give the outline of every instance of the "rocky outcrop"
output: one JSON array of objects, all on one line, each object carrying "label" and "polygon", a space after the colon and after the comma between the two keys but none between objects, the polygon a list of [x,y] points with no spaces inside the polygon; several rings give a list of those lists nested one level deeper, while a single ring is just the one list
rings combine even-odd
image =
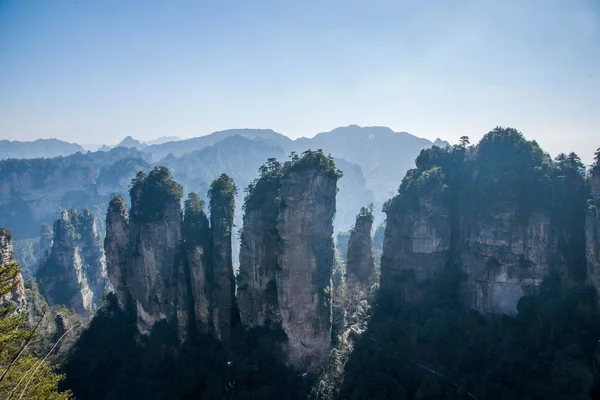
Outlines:
[{"label": "rocky outcrop", "polygon": [[446,265],[451,242],[451,226],[448,208],[444,205],[434,196],[424,196],[419,200],[418,207],[408,210],[397,203],[401,199],[395,198],[387,209],[387,219],[383,243],[383,251],[381,259],[381,287],[390,291],[401,301],[416,301],[423,294],[419,289],[424,282],[437,275]]},{"label": "rocky outcrop", "polygon": [[481,312],[501,313],[511,315],[516,315],[518,302],[523,295],[533,294],[551,270],[551,259],[555,251],[552,235],[550,216],[540,213],[533,213],[524,221],[519,221],[515,211],[504,212],[500,212],[486,219],[474,221],[464,228],[461,256],[464,270],[468,277],[465,286],[464,300],[467,305]]},{"label": "rocky outcrop", "polygon": [[179,302],[178,297],[179,290],[186,291],[182,262],[180,255],[180,248],[182,240],[182,212],[180,204],[183,189],[171,179],[170,173],[165,167],[158,167],[151,171],[149,175],[139,174],[131,188],[131,209],[129,227],[128,254],[125,272],[125,285],[129,299],[136,312],[138,331],[143,334],[148,334],[155,323],[165,319],[172,322],[176,320]]},{"label": "rocky outcrop", "polygon": [[348,243],[347,259],[346,264],[346,280],[347,292],[350,298],[350,307],[355,308],[358,302],[366,299],[375,280],[375,270],[372,229],[374,217],[370,210],[363,207],[356,219],[356,223],[351,231]]},{"label": "rocky outcrop", "polygon": [[592,174],[591,182],[592,194],[592,198],[588,203],[585,225],[586,251],[587,265],[587,276],[588,282],[600,292],[600,170],[596,169]]},{"label": "rocky outcrop", "polygon": [[244,208],[243,227],[240,247],[240,269],[238,279],[238,302],[240,309],[241,322],[247,328],[261,327],[278,327],[281,323],[281,316],[279,308],[277,289],[277,273],[279,269],[278,260],[280,239],[277,225],[280,209],[280,182],[278,176],[266,176],[258,180],[253,191],[247,196]]},{"label": "rocky outcrop", "polygon": [[[203,210],[203,203],[197,194],[191,192],[185,203],[185,214],[181,209],[180,203],[183,191],[182,187],[173,180],[170,171],[164,167],[157,167],[148,174],[140,173],[133,182],[131,190],[131,211],[128,217],[123,199],[118,196],[111,200],[107,215],[107,232],[105,243],[109,276],[121,307],[131,310],[135,315],[138,332],[147,336],[158,321],[165,321],[176,326],[180,342],[185,342],[189,337],[197,332],[205,334],[214,333],[223,340],[227,339],[232,320],[220,318],[233,311],[233,272],[231,262],[231,229],[233,209],[225,208],[227,191],[222,188],[210,193],[214,198],[214,217],[221,215],[223,221],[213,221],[219,232],[218,244],[213,250],[213,240],[208,219]],[[213,273],[214,251],[218,251],[219,273]],[[228,292],[227,297],[220,292],[215,293],[216,281]],[[233,185],[233,181],[227,180],[227,184]]]},{"label": "rocky outcrop", "polygon": [[38,251],[38,259],[41,264],[45,262],[47,257],[50,253],[53,244],[53,240],[54,234],[52,228],[49,224],[43,223],[40,228],[40,239]]},{"label": "rocky outcrop", "polygon": [[64,305],[83,315],[91,315],[100,301],[108,285],[105,256],[100,241],[100,237],[94,217],[90,211],[86,209],[82,212],[75,210],[63,210],[61,216],[54,224],[54,236],[52,246],[47,258],[36,274],[41,293],[45,296],[49,305]]},{"label": "rocky outcrop", "polygon": [[296,158],[282,166],[275,162],[268,163],[261,171],[262,177],[249,190],[246,205],[240,262],[239,303],[243,322],[246,327],[261,326],[282,331],[288,339],[282,344],[284,361],[293,367],[315,372],[327,357],[331,346],[331,276],[334,262],[333,225],[337,180],[339,176],[332,159],[324,156],[321,152],[307,152],[300,158]]},{"label": "rocky outcrop", "polygon": [[127,304],[129,300],[129,293],[127,287],[127,271],[129,243],[129,223],[124,199],[119,196],[114,196],[110,201],[106,217],[106,234],[104,242],[104,247],[106,255],[107,275],[121,306]]},{"label": "rocky outcrop", "polygon": [[331,277],[334,261],[333,224],[337,183],[338,176],[334,165],[330,165],[323,156],[308,154],[285,172],[281,179],[281,195],[282,207],[277,226],[281,241],[278,262],[280,269],[277,275],[277,291],[282,319],[281,327],[288,337],[288,363],[293,366],[315,371],[328,356],[331,345]]},{"label": "rocky outcrop", "polygon": [[[551,259],[555,251],[552,237],[551,220],[547,214],[533,213],[524,221],[519,219],[514,208],[496,212],[485,217],[479,215],[473,218],[466,212],[461,216],[452,215],[452,211],[440,201],[427,196],[420,200],[418,209],[407,210],[401,207],[391,207],[388,212],[382,261],[382,286],[388,288],[401,287],[399,294],[402,301],[416,301],[424,294],[421,290],[428,290],[423,283],[436,276],[452,261],[451,257],[458,257],[461,270],[465,277],[462,298],[465,305],[484,313],[489,312],[513,315],[517,313],[517,305],[520,298],[527,294],[532,294],[550,272]],[[461,218],[460,225],[452,229],[452,217]],[[455,240],[455,249],[451,246]]]},{"label": "rocky outcrop", "polygon": [[232,232],[235,203],[235,197],[237,190],[231,178],[223,173],[219,178],[212,183],[209,193],[210,201],[210,217],[212,236],[212,319],[216,337],[225,341],[229,340],[231,327],[238,317],[235,299],[235,284],[232,259]]},{"label": "rocky outcrop", "polygon": [[[4,228],[0,228],[0,265],[16,262],[12,242],[12,235],[10,231]],[[19,310],[23,309],[26,304],[26,298],[23,278],[20,271],[16,277],[17,283],[10,293],[0,298],[0,302],[9,301],[15,304]]]},{"label": "rocky outcrop", "polygon": [[182,301],[192,302],[189,308],[195,322],[195,329],[201,333],[208,333],[212,332],[211,307],[210,302],[211,290],[210,283],[211,273],[210,269],[211,263],[212,241],[209,221],[203,209],[203,203],[195,193],[190,193],[185,203],[185,211],[183,224],[184,256],[184,272],[187,277],[189,298],[182,297]]}]

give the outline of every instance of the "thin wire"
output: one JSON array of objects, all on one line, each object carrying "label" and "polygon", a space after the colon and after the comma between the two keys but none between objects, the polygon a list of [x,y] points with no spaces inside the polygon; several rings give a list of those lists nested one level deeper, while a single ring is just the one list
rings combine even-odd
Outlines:
[{"label": "thin wire", "polygon": [[[80,325],[80,323],[78,323],[72,327],[65,332],[58,340],[44,358],[37,363],[37,364],[19,397],[21,399],[34,376],[37,371],[43,362],[46,360],[56,347],[69,332]],[[11,392],[7,400],[10,400],[13,394],[24,378],[26,376],[29,374],[29,370]]]},{"label": "thin wire", "polygon": [[13,365],[20,357],[26,348],[30,343],[31,342],[38,327],[42,321],[46,313],[45,310],[40,319],[34,328],[31,332],[29,336],[22,346],[20,350],[16,356],[7,367],[6,369],[0,377],[0,382],[2,381],[9,371],[10,369]]}]

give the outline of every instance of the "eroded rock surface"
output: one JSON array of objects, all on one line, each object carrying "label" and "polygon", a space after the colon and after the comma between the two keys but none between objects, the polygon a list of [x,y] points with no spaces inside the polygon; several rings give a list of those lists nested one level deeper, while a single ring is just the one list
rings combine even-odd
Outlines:
[{"label": "eroded rock surface", "polygon": [[89,210],[78,211],[70,209],[62,211],[61,216],[54,224],[52,245],[47,258],[36,274],[41,293],[45,296],[49,305],[64,305],[68,308],[72,308],[78,313],[84,315],[91,315],[99,303],[108,285],[105,256],[100,241],[100,237],[94,217]]}]

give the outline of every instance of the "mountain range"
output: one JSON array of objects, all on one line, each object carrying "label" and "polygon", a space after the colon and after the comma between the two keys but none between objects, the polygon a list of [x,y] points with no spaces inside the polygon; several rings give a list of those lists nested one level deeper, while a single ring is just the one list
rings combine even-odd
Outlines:
[{"label": "mountain range", "polygon": [[[130,181],[139,170],[146,170],[155,164],[170,167],[175,179],[181,182],[187,192],[196,191],[205,200],[211,182],[224,172],[232,177],[238,188],[235,223],[241,227],[242,208],[244,190],[258,175],[258,169],[269,157],[284,161],[294,152],[299,154],[309,149],[320,149],[333,157],[337,166],[345,175],[338,181],[339,199],[334,225],[336,232],[350,229],[359,208],[373,202],[377,224],[383,221],[382,205],[397,189],[398,184],[421,150],[432,146],[432,142],[404,132],[396,132],[386,127],[362,127],[351,125],[318,134],[313,137],[293,140],[282,134],[269,129],[230,129],[191,139],[169,141],[169,137],[146,143],[128,136],[114,148],[106,146],[95,152],[85,152],[82,146],[57,140],[28,142],[6,142],[2,149],[11,148],[9,160],[0,161],[0,224],[12,230],[15,236],[15,249],[36,247],[32,245],[23,246],[22,240],[38,240],[40,224],[53,222],[64,208],[91,208],[98,217],[98,225],[103,232],[103,213],[112,192],[126,195]],[[40,144],[48,142],[53,145],[45,148]],[[33,258],[23,254],[21,258]],[[448,143],[438,141],[442,146]]]}]

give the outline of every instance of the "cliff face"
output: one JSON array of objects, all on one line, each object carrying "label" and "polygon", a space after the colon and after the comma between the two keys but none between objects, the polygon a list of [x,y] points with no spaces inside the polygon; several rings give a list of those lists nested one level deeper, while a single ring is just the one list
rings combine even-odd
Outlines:
[{"label": "cliff face", "polygon": [[211,188],[209,192],[210,200],[210,213],[212,236],[212,301],[213,305],[212,316],[216,337],[225,341],[229,339],[231,326],[235,323],[237,310],[235,303],[235,285],[232,258],[232,236],[233,218],[235,206],[235,197],[237,190],[231,178],[224,174],[211,184]]},{"label": "cliff face", "polygon": [[553,163],[534,142],[527,142],[517,130],[497,128],[485,136],[477,146],[467,147],[465,143],[446,149],[435,148],[422,152],[416,161],[417,168],[408,172],[396,196],[386,204],[387,219],[381,268],[381,285],[402,301],[418,301],[427,290],[437,290],[426,283],[444,272],[450,273],[460,281],[459,300],[465,305],[483,313],[517,314],[517,303],[523,296],[535,293],[546,276],[556,276],[563,288],[582,284],[586,272],[582,272],[583,236],[583,217],[580,211],[586,188],[584,168],[576,155],[560,155]]},{"label": "cliff face", "polygon": [[184,250],[184,274],[189,277],[187,290],[190,297],[180,297],[180,301],[187,301],[195,323],[195,328],[202,333],[208,333],[212,331],[212,326],[210,300],[210,279],[212,275],[210,270],[212,243],[211,232],[208,219],[203,210],[203,203],[195,193],[191,193],[186,201],[183,228]]},{"label": "cliff face", "polygon": [[279,194],[280,186],[279,179],[263,179],[258,182],[256,191],[263,194],[246,201],[241,238],[240,261],[240,270],[238,278],[238,302],[240,309],[241,322],[244,326],[252,328],[262,326],[279,326],[281,322],[277,291],[277,282],[279,243],[279,234],[277,228],[277,221],[280,209],[280,201]]},{"label": "cliff face", "polygon": [[528,294],[533,294],[542,281],[550,272],[550,262],[555,249],[552,237],[551,220],[548,215],[537,213],[530,215],[524,223],[518,221],[516,213],[508,211],[494,215],[486,219],[471,222],[465,229],[463,241],[460,246],[464,270],[468,277],[465,287],[465,304],[481,312],[492,312],[513,315],[517,313],[517,304],[520,298]]},{"label": "cliff face", "polygon": [[408,210],[402,207],[393,207],[387,210],[387,221],[385,229],[381,262],[381,288],[392,290],[401,301],[416,301],[421,295],[419,288],[423,282],[438,274],[445,266],[447,261],[451,243],[451,226],[448,207],[443,204],[433,196],[423,196],[419,201],[418,207],[413,210]]},{"label": "cliff face", "polygon": [[105,255],[100,243],[100,237],[93,214],[87,209],[82,212],[75,210],[63,210],[61,217],[54,223],[54,236],[48,257],[37,273],[37,278],[42,293],[46,298],[49,305],[63,304],[69,308],[73,308],[77,313],[84,315],[90,315],[100,301],[108,283],[107,276]]},{"label": "cliff face", "polygon": [[592,176],[592,199],[588,206],[585,225],[586,248],[587,268],[587,272],[588,282],[594,286],[600,292],[600,171],[596,170]]},{"label": "cliff face", "polygon": [[291,365],[314,370],[327,358],[331,344],[331,300],[327,292],[331,290],[331,275],[334,261],[333,228],[337,177],[326,170],[309,164],[305,166],[299,163],[286,171],[281,180],[281,193],[282,209],[278,220],[277,229],[280,235],[281,247],[278,262],[280,269],[277,275],[278,298],[282,320],[282,329],[287,335],[289,348],[288,361]]},{"label": "cliff face", "polygon": [[[168,187],[162,187],[161,183],[164,178],[170,184],[168,173],[163,170],[154,170],[158,172],[138,180],[131,188],[131,210],[129,226],[128,254],[125,278],[128,295],[133,307],[136,311],[138,330],[143,334],[147,334],[156,322],[165,319],[172,321],[176,317],[178,304],[177,297],[178,283],[184,285],[185,281],[178,281],[182,274],[181,269],[180,247],[182,239],[182,213],[180,203],[180,195],[171,195],[168,191]],[[175,188],[181,190],[179,186]]]},{"label": "cliff face", "polygon": [[373,216],[370,212],[363,208],[357,218],[353,229],[350,234],[348,245],[346,268],[346,277],[347,287],[350,295],[357,298],[357,301],[361,297],[364,299],[374,282],[375,276],[375,266],[373,252],[373,238],[372,234]]},{"label": "cliff face", "polygon": [[[215,325],[225,313],[232,309],[233,294],[231,256],[231,236],[227,252],[227,232],[219,231],[219,254],[222,268],[228,262],[229,272],[225,273],[226,280],[212,272],[212,243],[211,230],[200,199],[195,193],[191,193],[185,203],[185,215],[180,205],[183,188],[173,180],[169,170],[164,167],[157,167],[148,174],[140,173],[133,182],[131,190],[131,211],[128,217],[122,197],[114,197],[110,203],[106,219],[107,231],[105,242],[108,274],[121,307],[134,311],[139,334],[148,335],[157,322],[164,320],[176,326],[180,342],[185,342],[191,332],[212,333],[217,331]],[[229,284],[227,302],[221,297],[213,298],[213,281],[218,281],[222,286],[224,281]],[[230,319],[222,322],[220,333],[230,328]],[[224,228],[215,221],[216,227]],[[229,233],[232,222],[229,218]]]},{"label": "cliff face", "polygon": [[318,152],[309,152],[302,157],[282,165],[272,160],[261,171],[262,177],[251,187],[246,200],[240,264],[239,289],[238,294],[242,322],[247,327],[264,327],[283,332],[288,339],[282,344],[283,356],[287,364],[300,369],[316,371],[327,357],[331,346],[331,276],[334,262],[333,225],[337,180],[339,176],[331,159]]},{"label": "cliff face", "polygon": [[[0,265],[16,262],[13,249],[12,240],[12,234],[6,228],[0,228]],[[23,309],[26,304],[24,281],[20,272],[17,277],[17,285],[11,292],[2,298],[0,300],[5,301],[7,300],[16,303],[18,309]]]},{"label": "cliff face", "polygon": [[490,312],[514,315],[517,311],[517,303],[522,296],[533,293],[550,271],[550,265],[554,250],[550,216],[534,212],[524,221],[519,220],[516,211],[510,209],[483,217],[471,217],[466,210],[459,210],[462,216],[459,227],[452,230],[451,211],[441,202],[427,197],[420,200],[419,210],[406,210],[399,207],[388,211],[382,262],[382,286],[388,288],[403,287],[399,294],[403,301],[417,301],[423,293],[420,288],[426,288],[422,284],[440,273],[451,260],[453,237],[456,241],[455,254],[459,254],[461,269],[466,277],[462,296],[464,304],[481,312]]},{"label": "cliff face", "polygon": [[124,200],[122,197],[113,197],[110,202],[106,217],[106,234],[104,242],[104,247],[106,255],[107,273],[110,281],[121,306],[128,304],[129,299],[129,295],[127,287],[127,273],[129,237],[129,223]]}]

